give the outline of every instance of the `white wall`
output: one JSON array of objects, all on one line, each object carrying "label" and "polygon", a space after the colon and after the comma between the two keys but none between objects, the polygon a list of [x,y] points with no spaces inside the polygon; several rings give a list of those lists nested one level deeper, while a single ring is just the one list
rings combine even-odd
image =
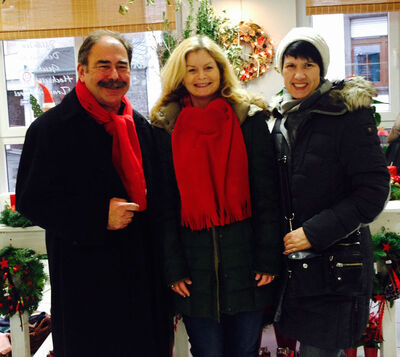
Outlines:
[{"label": "white wall", "polygon": [[[291,28],[296,26],[296,0],[212,0],[213,6],[217,14],[222,10],[226,10],[227,15],[232,21],[232,23],[239,23],[241,20],[253,22],[263,27],[264,31],[269,34],[276,46]],[[282,89],[283,83],[281,75],[272,68],[265,74],[261,77],[246,84],[248,90],[262,95],[268,101],[275,94]]]}]

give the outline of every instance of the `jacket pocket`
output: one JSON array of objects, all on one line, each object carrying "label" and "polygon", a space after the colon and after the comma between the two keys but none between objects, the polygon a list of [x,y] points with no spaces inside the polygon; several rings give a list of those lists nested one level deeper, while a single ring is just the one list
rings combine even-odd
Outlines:
[{"label": "jacket pocket", "polygon": [[343,243],[337,243],[327,255],[328,275],[330,290],[331,293],[340,295],[351,296],[358,295],[362,293],[364,289],[363,274],[365,268],[362,254],[360,248],[360,242],[356,241],[357,242]]}]

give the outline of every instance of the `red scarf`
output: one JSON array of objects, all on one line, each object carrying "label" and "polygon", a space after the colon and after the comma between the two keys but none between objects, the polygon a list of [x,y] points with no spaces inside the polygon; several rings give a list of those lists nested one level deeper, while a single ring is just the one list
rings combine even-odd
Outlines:
[{"label": "red scarf", "polygon": [[207,107],[203,110],[188,103],[182,110],[176,122],[172,136],[172,145],[173,159],[176,177],[181,199],[181,224],[194,230],[200,230],[214,226],[221,226],[251,217],[250,191],[249,185],[247,153],[239,121],[230,105],[221,97],[209,103]]},{"label": "red scarf", "polygon": [[85,84],[78,80],[76,87],[76,92],[79,102],[83,107],[95,120],[99,125],[104,125],[105,129],[113,138],[112,158],[114,166],[117,171],[132,202],[137,203],[141,212],[147,208],[146,192],[146,184],[143,171],[141,150],[133,118],[133,110],[129,99],[125,96],[121,99],[125,105],[123,115],[119,115],[109,112],[102,107],[87,88]]}]

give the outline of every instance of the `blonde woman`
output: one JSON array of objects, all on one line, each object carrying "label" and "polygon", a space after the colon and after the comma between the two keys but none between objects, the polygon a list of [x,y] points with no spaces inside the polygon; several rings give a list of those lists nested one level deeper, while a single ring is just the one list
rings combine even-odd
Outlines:
[{"label": "blonde woman", "polygon": [[159,147],[165,183],[165,218],[164,255],[166,280],[173,292],[175,312],[182,316],[188,333],[193,357],[220,356],[257,357],[265,307],[274,301],[276,289],[273,278],[279,273],[282,249],[279,233],[279,215],[277,189],[277,174],[274,162],[272,141],[265,122],[266,114],[264,101],[259,97],[250,95],[242,89],[222,49],[208,37],[196,36],[185,40],[175,49],[162,71],[163,94],[150,115]]}]

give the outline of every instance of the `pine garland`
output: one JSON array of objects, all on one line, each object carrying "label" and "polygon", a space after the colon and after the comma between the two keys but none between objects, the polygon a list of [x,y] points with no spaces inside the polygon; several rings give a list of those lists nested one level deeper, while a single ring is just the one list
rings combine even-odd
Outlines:
[{"label": "pine garland", "polygon": [[4,224],[11,227],[22,227],[22,228],[26,227],[33,226],[33,223],[28,219],[21,215],[18,211],[12,210],[10,206],[6,204],[1,212],[0,217],[0,223]]},{"label": "pine garland", "polygon": [[44,285],[47,278],[43,265],[38,256],[33,250],[25,248],[14,248],[10,246],[3,248],[0,252],[0,275],[1,279],[0,294],[0,314],[9,317],[17,313],[22,313],[26,310],[30,315],[36,310],[41,299]]}]

